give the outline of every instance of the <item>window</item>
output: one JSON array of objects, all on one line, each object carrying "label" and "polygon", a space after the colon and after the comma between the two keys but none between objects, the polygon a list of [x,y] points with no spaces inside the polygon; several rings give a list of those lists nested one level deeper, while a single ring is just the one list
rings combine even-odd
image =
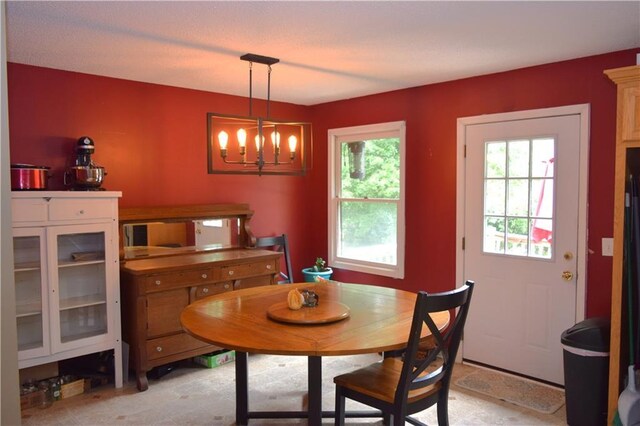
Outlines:
[{"label": "window", "polygon": [[554,174],[555,140],[551,138],[537,138],[526,140],[489,141],[485,143],[484,211],[483,250],[486,253],[500,254],[548,259],[552,258],[554,195]]},{"label": "window", "polygon": [[404,278],[405,205],[404,198],[404,174],[405,126],[404,121],[329,130],[329,264],[334,267],[396,278]]}]

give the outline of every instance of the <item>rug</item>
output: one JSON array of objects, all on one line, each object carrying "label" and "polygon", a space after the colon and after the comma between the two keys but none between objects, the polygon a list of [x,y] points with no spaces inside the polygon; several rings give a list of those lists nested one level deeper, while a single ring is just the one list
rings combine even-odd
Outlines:
[{"label": "rug", "polygon": [[493,371],[487,370],[479,370],[466,376],[460,378],[454,383],[459,387],[473,391],[546,414],[552,414],[565,404],[565,396],[562,390],[553,388],[524,379]]}]

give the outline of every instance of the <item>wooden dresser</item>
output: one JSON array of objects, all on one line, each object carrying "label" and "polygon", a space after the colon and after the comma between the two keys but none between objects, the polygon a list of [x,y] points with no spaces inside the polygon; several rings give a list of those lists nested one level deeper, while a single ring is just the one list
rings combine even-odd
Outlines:
[{"label": "wooden dresser", "polygon": [[[126,258],[127,247],[122,247],[121,272],[121,287],[123,340],[129,344],[129,354],[130,368],[135,370],[138,390],[148,389],[147,373],[151,368],[220,349],[192,337],[183,332],[179,319],[182,310],[189,304],[197,300],[211,295],[243,288],[275,284],[280,270],[281,253],[251,248],[254,238],[249,231],[248,222],[252,214],[247,205],[235,204],[170,208],[150,208],[146,214],[142,209],[120,209],[120,220],[122,225],[152,223],[156,227],[158,219],[164,222],[190,222],[205,218],[230,220],[232,237],[221,247],[217,248],[214,244],[205,249],[201,247],[160,248],[164,250],[142,250],[136,246],[134,252],[145,253],[142,257]],[[122,234],[127,234],[127,230],[120,229]]]}]

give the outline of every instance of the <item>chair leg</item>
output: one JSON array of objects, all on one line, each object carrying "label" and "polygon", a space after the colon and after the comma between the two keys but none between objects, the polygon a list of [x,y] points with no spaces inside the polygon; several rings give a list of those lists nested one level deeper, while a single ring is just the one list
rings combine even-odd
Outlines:
[{"label": "chair leg", "polygon": [[345,398],[341,391],[339,386],[336,386],[335,409],[335,426],[344,426],[345,420]]},{"label": "chair leg", "polygon": [[438,401],[437,406],[438,426],[449,426],[448,413],[448,392],[442,392]]},{"label": "chair leg", "polygon": [[396,426],[404,426],[405,424],[405,417],[403,414],[405,413],[396,413],[392,416],[393,420],[393,425]]},{"label": "chair leg", "polygon": [[392,416],[388,413],[383,413],[382,417],[384,426],[388,426],[392,424],[391,422],[393,421]]}]

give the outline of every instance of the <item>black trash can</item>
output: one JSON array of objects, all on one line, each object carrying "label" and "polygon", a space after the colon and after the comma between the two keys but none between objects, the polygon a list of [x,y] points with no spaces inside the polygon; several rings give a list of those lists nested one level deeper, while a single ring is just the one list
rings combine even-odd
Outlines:
[{"label": "black trash can", "polygon": [[562,333],[561,340],[563,347],[564,371],[567,423],[571,426],[598,426],[607,424],[607,407],[608,385],[610,326],[610,321],[606,318],[590,318],[576,324]]}]

